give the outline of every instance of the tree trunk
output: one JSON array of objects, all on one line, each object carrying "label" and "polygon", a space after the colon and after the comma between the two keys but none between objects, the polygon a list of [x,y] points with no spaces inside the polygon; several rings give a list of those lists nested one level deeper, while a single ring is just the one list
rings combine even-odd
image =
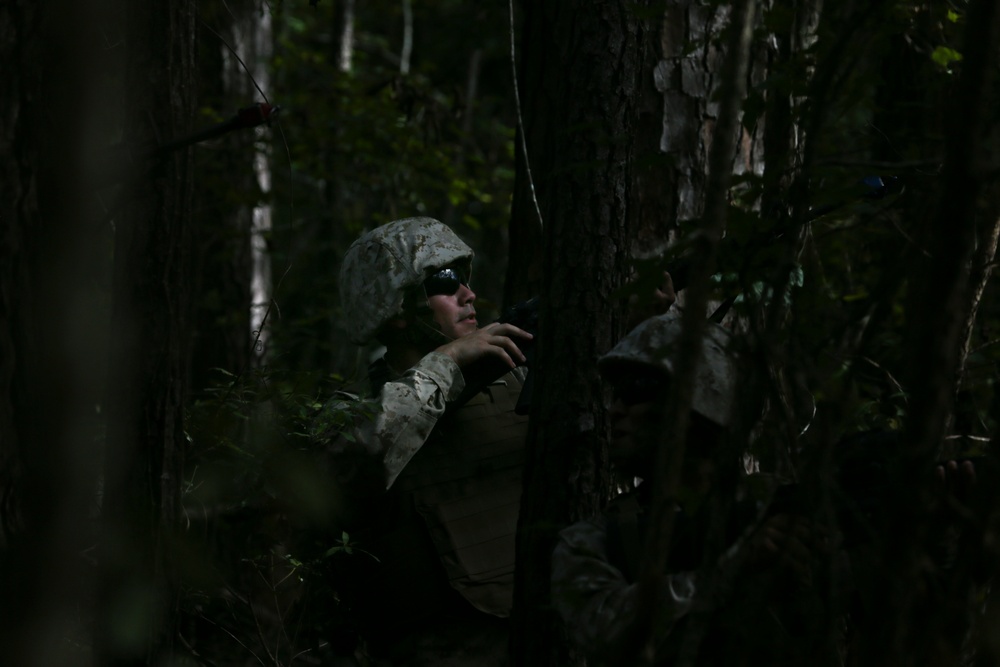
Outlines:
[{"label": "tree trunk", "polygon": [[340,24],[335,26],[335,32],[340,39],[333,40],[337,47],[337,55],[338,69],[345,74],[352,71],[354,48],[355,14],[355,0],[344,0],[341,4],[342,10],[339,16]]},{"label": "tree trunk", "polygon": [[86,46],[86,38],[94,34],[94,7],[85,2],[53,2],[43,10],[33,2],[17,2],[0,5],[0,91],[3,99],[0,126],[0,229],[3,233],[0,245],[0,482],[2,529],[0,536],[0,651],[5,663],[29,666],[87,664],[87,657],[73,642],[87,642],[80,612],[87,604],[92,574],[81,556],[94,539],[89,511],[93,504],[97,478],[94,409],[97,402],[103,331],[96,283],[102,254],[93,219],[86,213],[84,152],[81,139],[93,98],[90,78],[94,55]]},{"label": "tree trunk", "polygon": [[[656,635],[654,619],[658,617],[658,593],[670,550],[676,499],[680,496],[682,464],[686,447],[689,418],[694,392],[694,379],[710,293],[710,277],[714,270],[718,243],[726,229],[729,189],[733,174],[731,164],[741,135],[740,114],[745,94],[757,0],[742,0],[732,5],[725,63],[719,73],[718,118],[712,134],[704,215],[695,249],[704,261],[694,269],[680,336],[677,342],[677,360],[660,429],[662,434],[654,472],[650,527],[644,542],[636,610],[638,620],[637,639],[642,645],[639,652],[644,664],[656,664],[656,648],[661,639]],[[702,637],[690,627],[685,640],[690,645],[688,658],[696,655]]]},{"label": "tree trunk", "polygon": [[642,26],[633,4],[594,1],[571,11],[561,3],[539,2],[526,7],[521,82],[525,117],[533,120],[526,133],[544,224],[544,273],[539,344],[540,362],[536,368],[525,482],[519,525],[512,642],[515,664],[568,665],[577,661],[549,604],[551,556],[558,528],[599,511],[609,490],[602,386],[593,360],[610,348],[621,332],[622,318],[612,293],[625,280],[629,247],[628,218],[632,129],[635,123],[638,75],[642,70]]},{"label": "tree trunk", "polygon": [[[270,197],[272,173],[269,147],[254,150],[253,164],[256,181],[255,191],[261,195],[252,202],[251,251],[252,262],[251,285],[251,335],[253,339],[252,359],[258,367],[265,367],[269,358],[268,351],[271,324],[269,320],[273,297],[272,267],[268,239],[272,230],[272,205],[266,200]],[[239,43],[243,51],[249,54],[252,62],[248,75],[266,92],[270,87],[270,78],[267,64],[271,57],[273,40],[270,14],[265,11],[257,23],[252,15],[247,23],[247,34]]]},{"label": "tree trunk", "polygon": [[404,76],[408,75],[410,70],[410,63],[413,45],[413,16],[411,0],[402,0],[403,28],[403,35],[400,56],[400,74]]},{"label": "tree trunk", "polygon": [[969,603],[963,595],[941,598],[913,583],[927,576],[926,557],[932,479],[926,473],[938,456],[950,418],[960,367],[960,352],[964,344],[963,331],[970,317],[970,268],[976,243],[977,215],[990,174],[986,166],[991,164],[989,136],[995,125],[990,94],[999,83],[995,68],[997,50],[1000,46],[1000,2],[986,0],[969,3],[961,72],[947,94],[950,101],[943,116],[944,163],[923,218],[917,241],[931,256],[916,253],[910,266],[903,345],[905,374],[903,384],[908,393],[908,413],[903,432],[903,479],[915,481],[899,486],[892,496],[893,530],[885,539],[881,556],[888,573],[870,599],[879,601],[874,617],[888,619],[881,636],[864,647],[867,664],[961,664],[965,614]]},{"label": "tree trunk", "polygon": [[[199,175],[199,186],[194,195],[190,250],[192,309],[190,384],[195,394],[223,380],[216,369],[224,369],[234,375],[249,367],[251,356],[251,259],[250,236],[253,208],[259,198],[253,170],[255,135],[251,130],[227,134],[213,147],[198,145],[194,150],[194,168]],[[198,42],[199,105],[225,117],[259,99],[252,76],[228,49],[236,49],[242,61],[249,67],[256,61],[255,51],[240,46],[254,39],[257,14],[249,7],[211,2],[201,4],[200,11],[213,32],[203,31],[204,38]],[[211,124],[211,118],[204,117],[198,125]]]},{"label": "tree trunk", "polygon": [[[102,612],[97,663],[104,665],[136,665],[153,663],[172,652],[177,606],[173,543],[179,518],[184,444],[183,399],[186,387],[186,349],[184,333],[188,317],[189,266],[187,257],[192,182],[190,150],[179,150],[134,167],[135,179],[122,194],[128,198],[116,223],[116,235],[112,347],[115,352],[110,362],[107,443],[105,468]],[[194,3],[185,0],[159,4],[125,3],[127,50],[126,81],[128,120],[125,136],[133,148],[164,143],[189,134],[194,107]]]}]

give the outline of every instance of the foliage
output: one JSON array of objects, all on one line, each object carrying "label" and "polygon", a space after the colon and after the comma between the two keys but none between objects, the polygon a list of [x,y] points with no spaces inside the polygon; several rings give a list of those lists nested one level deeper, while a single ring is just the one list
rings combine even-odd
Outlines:
[{"label": "foliage", "polygon": [[[336,305],[336,266],[351,240],[364,228],[405,215],[433,215],[455,225],[487,262],[486,283],[499,293],[495,239],[506,224],[513,181],[513,137],[505,31],[469,31],[467,25],[506,26],[505,9],[439,1],[416,7],[417,48],[410,73],[399,71],[399,4],[359,2],[353,66],[347,72],[338,65],[340,40],[330,6],[273,5],[276,36],[270,96],[284,107],[271,154],[275,186],[267,197],[276,217],[267,248],[279,282],[269,368],[250,371],[209,391],[191,410],[192,462],[186,505],[255,511],[254,526],[265,515],[280,517],[281,530],[260,539],[229,572],[227,595],[192,594],[192,618],[225,617],[207,613],[223,603],[233,619],[226,632],[242,638],[261,627],[260,608],[232,590],[233,582],[262,582],[273,607],[271,630],[305,622],[306,608],[315,624],[296,636],[317,651],[324,635],[350,626],[324,565],[334,558],[366,558],[329,519],[337,500],[327,495],[309,435],[318,431],[352,437],[346,427],[369,412],[365,403],[348,397],[321,405],[334,391],[362,384],[340,329],[351,321]],[[715,298],[753,333],[748,363],[765,378],[759,391],[766,415],[752,450],[765,466],[776,466],[822,442],[830,427],[814,428],[815,415],[835,415],[837,432],[901,427],[909,416],[905,341],[910,268],[924,248],[926,212],[938,198],[946,114],[941,106],[964,62],[960,49],[965,10],[941,3],[887,2],[864,7],[827,6],[812,37],[770,61],[766,75],[752,86],[742,108],[745,133],[767,131],[773,99],[788,98],[798,144],[780,174],[752,168],[735,176],[713,289]],[[996,430],[997,296],[988,290],[973,335],[959,420],[962,447],[971,452]],[[667,256],[636,262],[637,280],[619,294],[650,292],[665,269],[680,275],[680,261],[699,234],[701,220],[688,220]],[[768,3],[757,27],[758,43],[795,31],[802,17],[781,3]],[[258,641],[257,653],[280,645],[291,663],[295,641],[281,633]],[[482,61],[475,100],[465,82],[481,50]],[[293,602],[277,602],[294,583]],[[326,606],[309,597],[322,589]]]},{"label": "foliage", "polygon": [[[347,318],[336,306],[336,268],[347,247],[361,230],[401,217],[424,214],[444,220],[475,245],[505,228],[513,180],[513,133],[505,36],[501,31],[483,35],[467,29],[468,25],[501,25],[506,16],[503,8],[471,6],[445,2],[418,4],[414,13],[415,44],[410,72],[401,75],[399,57],[402,21],[399,2],[357,3],[354,58],[350,71],[342,71],[339,64],[340,37],[331,18],[337,8],[320,6],[315,12],[291,3],[276,7],[272,95],[283,107],[280,133],[276,133],[273,156],[275,225],[269,242],[274,273],[283,275],[283,309],[291,319],[275,330],[275,347],[289,356],[288,363],[350,374],[354,363],[338,349],[348,345],[340,327]],[[477,285],[499,294],[502,271],[477,272]],[[479,252],[486,265],[502,261],[499,248],[485,243]]]},{"label": "foliage", "polygon": [[[504,25],[506,9],[443,1],[414,6],[414,48],[408,74],[400,71],[402,19],[399,2],[356,3],[351,68],[340,67],[344,7],[338,3],[209,3],[203,8],[202,62],[232,59],[224,35],[246,14],[271,17],[274,38],[265,95],[281,107],[280,120],[269,132],[250,134],[201,158],[200,185],[210,196],[202,214],[206,227],[240,207],[271,206],[273,224],[266,236],[268,258],[275,275],[263,367],[256,360],[263,351],[254,332],[240,346],[254,353],[195,359],[227,365],[210,372],[196,368],[194,378],[210,385],[194,386],[187,421],[189,447],[184,502],[187,520],[185,626],[182,633],[192,650],[217,664],[309,664],[332,651],[351,651],[353,639],[338,588],[337,573],[356,559],[371,558],[337,525],[338,500],[332,489],[322,443],[340,437],[349,440],[353,424],[370,417],[370,404],[354,395],[363,384],[356,354],[343,333],[350,320],[337,306],[337,266],[347,247],[362,230],[398,217],[427,214],[445,220],[481,250],[477,284],[500,293],[502,246],[483,239],[503,237],[513,180],[513,126],[509,96],[508,36],[502,31],[479,34],[468,25]],[[204,286],[197,286],[201,340],[224,328],[237,332],[241,320],[227,283],[215,278],[214,267],[240,266],[239,228],[223,229],[206,238]],[[253,146],[270,154],[271,190],[237,187],[236,172],[247,167],[220,158],[223,150],[244,158]],[[210,68],[205,86],[203,123],[216,122],[250,100],[223,99]],[[253,60],[242,74],[250,79]]]},{"label": "foliage", "polygon": [[[171,548],[182,570],[185,648],[207,664],[312,664],[351,648],[354,635],[336,580],[346,562],[370,558],[337,523],[339,501],[331,487],[323,443],[351,436],[351,426],[372,416],[372,405],[362,398],[364,352],[345,340],[352,316],[339,308],[337,273],[342,254],[362,230],[398,217],[429,214],[455,226],[477,251],[476,288],[482,298],[502,294],[506,233],[517,168],[507,4],[432,0],[414,4],[414,50],[408,73],[401,73],[402,2],[357,2],[351,68],[340,66],[343,2],[210,2],[199,4],[202,99],[196,125],[216,123],[255,100],[229,95],[222,69],[233,45],[223,42],[246,12],[257,22],[269,16],[274,30],[263,93],[283,110],[276,125],[196,148],[197,228],[189,250],[196,256],[190,285],[165,285],[164,291],[191,288],[197,307],[173,316],[197,354],[189,357],[194,386],[170,388],[185,396],[187,443],[183,534]],[[931,214],[956,195],[942,187],[947,133],[955,121],[954,86],[972,57],[962,38],[969,25],[967,2],[889,0],[869,3],[826,3],[813,28],[802,30],[806,3],[763,2],[755,37],[759,69],[742,108],[743,139],[748,145],[779,126],[775,100],[788,100],[789,151],[768,164],[737,164],[712,290],[715,302],[725,305],[750,335],[746,361],[763,379],[746,394],[765,408],[752,450],[766,468],[815,453],[833,433],[904,426],[912,415],[910,324],[915,311],[938,305],[921,303],[916,269],[938,256]],[[986,284],[958,375],[961,381],[947,443],[962,453],[985,453],[1000,420],[1000,300],[994,280]],[[274,214],[265,249],[274,277],[266,349],[249,352],[258,341],[248,325],[249,271],[247,213],[265,204]],[[696,243],[703,220],[673,221],[665,211],[663,229],[677,227],[678,240],[664,256],[635,262],[638,279],[618,295],[649,293]],[[678,50],[692,67],[712,68],[720,21]],[[103,247],[83,278],[109,293],[113,253]],[[103,325],[76,341],[80,356],[109,357]],[[271,188],[261,188],[250,169],[256,149],[269,156]],[[984,200],[979,207],[980,250],[1000,205]],[[222,331],[237,332],[224,344],[233,355],[201,353],[199,346]],[[120,109],[110,109],[101,125],[105,134],[120,136]],[[712,1],[690,16],[724,16],[727,3]],[[120,74],[108,73],[101,87],[120,95]],[[658,21],[665,3],[635,9]],[[990,89],[992,122],[996,127],[997,90]],[[100,319],[110,321],[105,295],[100,296]],[[995,257],[974,258],[992,269]],[[983,167],[994,181],[999,167]],[[105,215],[114,222],[118,204]],[[981,140],[996,142],[997,130]]]},{"label": "foliage", "polygon": [[[322,657],[354,649],[349,614],[340,597],[338,573],[355,559],[374,558],[356,547],[347,532],[337,528],[340,504],[329,482],[332,472],[326,463],[325,444],[339,437],[351,438],[351,428],[372,416],[371,402],[336,390],[344,383],[341,377],[320,378],[268,368],[256,368],[238,376],[219,370],[220,382],[192,405],[188,420],[192,458],[184,492],[187,540],[181,547],[185,563],[184,624],[181,634],[192,647],[213,664],[250,664],[259,659],[275,664],[311,664]],[[333,394],[337,397],[323,404],[319,397]]]},{"label": "foliage", "polygon": [[[767,79],[753,89],[745,102],[744,124],[750,129],[759,121],[767,95],[790,95],[796,102],[793,119],[802,134],[804,162],[795,173],[796,185],[781,192],[779,209],[761,210],[761,197],[773,183],[773,175],[745,174],[733,189],[727,234],[718,260],[722,274],[717,295],[720,300],[740,292],[733,309],[744,318],[754,318],[769,307],[773,285],[787,283],[789,326],[769,330],[778,365],[801,374],[796,391],[812,391],[818,402],[850,415],[840,426],[846,431],[882,426],[899,427],[906,415],[906,393],[899,383],[906,376],[902,329],[906,322],[907,273],[916,254],[933,253],[924,244],[928,209],[942,196],[940,170],[947,116],[941,102],[950,95],[960,63],[964,11],[946,3],[897,3],[855,11],[845,7],[825,7],[815,41],[784,60],[774,60]],[[997,313],[995,292],[989,292],[974,335],[977,360],[965,360],[977,378],[970,437],[987,438],[996,428],[992,382],[983,375],[983,368],[994,368],[998,357],[991,351]],[[780,2],[772,4],[760,23],[762,32],[785,30],[794,17]],[[697,233],[698,220],[682,228],[682,236]],[[808,193],[805,202],[795,201],[795,190]]]}]

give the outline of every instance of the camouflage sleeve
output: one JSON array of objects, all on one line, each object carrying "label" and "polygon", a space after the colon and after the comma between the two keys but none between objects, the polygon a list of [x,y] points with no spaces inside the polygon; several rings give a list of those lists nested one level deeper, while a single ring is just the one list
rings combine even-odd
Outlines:
[{"label": "camouflage sleeve", "polygon": [[338,480],[354,497],[378,494],[390,488],[400,473],[422,446],[444,411],[447,402],[456,399],[464,388],[465,384],[460,368],[449,356],[436,351],[428,354],[399,378],[384,384],[375,404],[374,418],[364,420],[353,428],[350,438],[340,438],[334,449],[339,462]]},{"label": "camouflage sleeve", "polygon": [[445,410],[447,402],[458,398],[465,386],[464,378],[459,367],[450,356],[435,351],[425,356],[399,379],[385,384],[379,398],[380,403],[379,410],[373,423],[373,432],[368,436],[378,443],[385,470],[385,489],[390,488],[400,473],[426,441],[430,433]]},{"label": "camouflage sleeve", "polygon": [[[638,584],[626,580],[622,572],[609,562],[607,543],[607,524],[603,516],[595,520],[579,522],[561,531],[553,556],[552,583],[553,603],[576,644],[589,654],[606,655],[615,653],[618,645],[634,621]],[[668,574],[664,579],[661,597],[662,604],[656,626],[661,637],[670,631],[674,623],[690,611],[695,595],[695,574],[691,572]]]}]

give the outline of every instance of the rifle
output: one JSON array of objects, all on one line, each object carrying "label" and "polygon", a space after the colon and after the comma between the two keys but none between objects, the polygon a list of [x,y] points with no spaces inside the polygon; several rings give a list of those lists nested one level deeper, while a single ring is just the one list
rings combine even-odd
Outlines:
[{"label": "rifle", "polygon": [[[493,381],[507,373],[510,369],[504,363],[492,358],[488,358],[477,362],[466,375],[466,387],[457,399],[448,405],[448,410],[454,410],[463,405]],[[538,332],[539,297],[534,297],[506,309],[496,321],[502,323],[508,323],[518,327],[534,335]],[[534,386],[532,369],[535,357],[535,345],[533,339],[517,345],[527,359],[523,365],[528,369],[515,408],[515,413],[524,416],[530,413],[530,399]]]},{"label": "rifle", "polygon": [[[512,306],[505,311],[497,321],[504,323],[509,323],[537,336],[539,317],[539,297],[536,296]],[[516,414],[524,416],[530,413],[531,398],[534,384],[532,368],[534,363],[536,347],[534,338],[518,345],[526,359],[525,364],[528,370],[515,409]]]}]

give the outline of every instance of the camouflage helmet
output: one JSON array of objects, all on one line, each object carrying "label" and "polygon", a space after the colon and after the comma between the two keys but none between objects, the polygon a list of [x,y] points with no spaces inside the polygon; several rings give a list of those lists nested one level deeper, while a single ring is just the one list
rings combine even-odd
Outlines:
[{"label": "camouflage helmet", "polygon": [[[729,332],[717,324],[709,322],[706,326],[702,348],[702,358],[696,370],[692,410],[718,425],[727,426],[731,418],[736,376],[735,364],[729,351]],[[673,374],[674,370],[675,349],[681,332],[681,317],[673,313],[649,318],[640,324],[598,361],[599,369],[605,375],[622,365],[645,366]]]},{"label": "camouflage helmet", "polygon": [[470,268],[474,252],[449,227],[434,219],[426,217],[413,217],[390,222],[363,235],[354,242],[346,253],[341,267],[339,283],[341,302],[347,316],[354,324],[350,333],[351,341],[363,345],[375,336],[384,324],[402,313],[404,300],[408,291],[421,284],[434,270],[456,263],[464,263]]}]

